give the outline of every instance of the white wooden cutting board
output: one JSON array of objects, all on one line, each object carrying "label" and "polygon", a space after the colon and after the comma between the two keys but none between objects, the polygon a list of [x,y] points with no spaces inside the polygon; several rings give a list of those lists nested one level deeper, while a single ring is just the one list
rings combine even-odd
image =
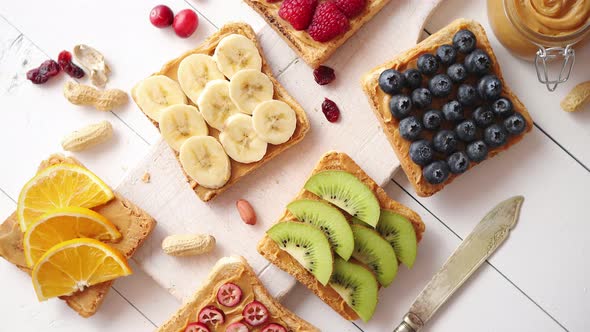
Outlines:
[{"label": "white wooden cutting board", "polygon": [[[311,130],[303,141],[240,181],[222,195],[207,203],[201,202],[188,185],[172,152],[163,139],[155,144],[147,156],[127,176],[116,190],[143,208],[159,222],[155,231],[133,258],[157,282],[181,300],[188,298],[207,276],[212,266],[220,257],[237,254],[245,257],[275,297],[280,297],[295,285],[294,279],[271,265],[255,251],[257,242],[282,213],[286,205],[298,192],[316,163],[325,152],[332,150],[346,152],[379,184],[385,184],[400,165],[381,130],[358,83],[363,73],[413,45],[422,32],[424,22],[440,0],[416,1],[393,1],[342,47],[326,64],[336,69],[337,80],[328,86],[320,87],[313,80],[312,70],[298,59],[277,75],[279,80],[306,111],[311,123]],[[163,254],[160,243],[168,234],[203,233],[211,234],[217,239],[217,248],[211,253],[203,256],[178,258]],[[272,68],[285,68],[279,65],[287,59],[296,59],[295,55],[270,27],[265,26],[258,35]],[[241,220],[235,207],[236,200],[242,198],[248,200],[257,212],[258,222],[255,226],[246,225]],[[333,100],[341,107],[342,119],[334,124],[327,122],[321,112],[321,104],[325,96]],[[150,175],[150,183],[144,183],[141,179],[147,171]]]}]

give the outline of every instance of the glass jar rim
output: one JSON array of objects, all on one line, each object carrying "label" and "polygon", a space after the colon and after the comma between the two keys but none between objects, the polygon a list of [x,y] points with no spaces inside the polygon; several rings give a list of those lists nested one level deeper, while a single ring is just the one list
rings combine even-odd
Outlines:
[{"label": "glass jar rim", "polygon": [[554,36],[540,33],[533,30],[523,23],[521,18],[517,13],[516,9],[514,6],[518,0],[503,0],[504,6],[503,6],[505,14],[514,27],[528,39],[537,45],[546,46],[562,46],[573,45],[585,37],[590,31],[590,20],[576,30],[564,35]]}]

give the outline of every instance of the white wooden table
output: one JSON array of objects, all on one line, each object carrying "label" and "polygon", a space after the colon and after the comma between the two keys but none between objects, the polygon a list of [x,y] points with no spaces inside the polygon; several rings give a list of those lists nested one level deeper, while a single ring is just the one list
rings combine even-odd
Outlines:
[{"label": "white wooden table", "polygon": [[[415,269],[401,272],[392,286],[380,292],[380,304],[372,323],[363,324],[344,321],[301,285],[283,300],[286,306],[325,331],[390,331],[431,276],[489,208],[502,199],[515,194],[523,194],[526,198],[520,222],[507,242],[430,322],[427,331],[590,331],[590,240],[590,219],[586,212],[590,197],[587,190],[590,186],[590,108],[576,114],[566,114],[559,109],[559,102],[574,84],[590,78],[590,45],[578,50],[576,69],[569,82],[551,95],[537,82],[531,64],[512,58],[490,33],[491,40],[508,82],[529,109],[536,123],[533,132],[514,148],[463,176],[433,198],[417,198],[402,172],[398,173],[386,188],[391,196],[414,209],[424,218],[427,228]],[[139,79],[156,70],[165,60],[176,56],[197,43],[226,22],[240,20],[248,22],[258,31],[265,23],[240,0],[166,0],[175,11],[191,6],[200,13],[201,23],[198,32],[188,40],[177,39],[171,31],[150,31],[149,38],[107,28],[109,24],[123,28],[127,22],[110,22],[110,17],[128,17],[129,24],[144,24],[149,30],[148,12],[158,1],[6,1],[0,2],[0,112],[3,122],[0,138],[2,153],[0,180],[0,218],[13,212],[20,188],[43,158],[60,149],[59,142],[64,134],[85,124],[105,119],[112,122],[117,134],[111,145],[75,155],[110,184],[116,186],[158,139],[158,132],[132,104],[116,112],[104,113],[72,107],[61,95],[63,76],[42,87],[31,85],[25,78],[25,71],[78,42],[88,43],[114,58],[128,50],[113,47],[126,38],[151,55],[124,62],[117,62],[110,86],[128,89]],[[150,331],[163,322],[179,305],[176,299],[137,268],[135,275],[117,281],[98,314],[90,319],[82,319],[57,300],[41,303],[36,301],[29,279],[14,267],[0,259],[0,331]],[[426,31],[435,31],[457,17],[475,18],[488,28],[485,1],[446,0],[426,25]],[[291,80],[304,67],[290,50],[279,46],[270,50],[273,69],[289,90],[302,88],[297,80]],[[358,88],[357,78],[328,87],[328,96],[343,94],[350,88]],[[369,23],[363,35],[391,33]],[[354,50],[345,46],[341,51],[354,57]],[[366,104],[366,109],[346,110],[366,113],[373,117]],[[378,57],[385,59],[392,55],[385,49]],[[411,0],[392,0],[404,6]]]}]

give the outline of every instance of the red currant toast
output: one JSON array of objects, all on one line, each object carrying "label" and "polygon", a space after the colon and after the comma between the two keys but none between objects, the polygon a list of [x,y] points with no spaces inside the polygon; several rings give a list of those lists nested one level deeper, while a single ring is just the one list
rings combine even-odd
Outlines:
[{"label": "red currant toast", "polygon": [[252,28],[244,23],[232,23],[224,26],[195,49],[169,62],[158,72],[138,83],[132,90],[132,97],[141,110],[160,131],[164,139],[174,151],[188,182],[202,201],[209,201],[224,191],[239,180],[303,139],[310,126],[305,112],[274,77]]},{"label": "red currant toast", "polygon": [[323,63],[347,40],[386,5],[391,0],[337,0],[333,1],[313,0],[245,0],[247,4],[260,14],[265,20],[287,43],[309,66],[316,68]]},{"label": "red currant toast", "polygon": [[[105,203],[91,208],[93,212],[101,215],[114,225],[121,236],[116,242],[111,241],[106,243],[116,250],[126,259],[130,259],[155,227],[156,223],[154,219],[138,207],[115,192],[114,197]],[[24,234],[19,224],[18,212],[15,212],[0,225],[0,256],[16,266],[23,271],[30,274],[36,269],[29,264],[29,257],[25,253],[26,247]],[[101,305],[113,282],[112,280],[86,287],[68,296],[60,296],[66,303],[82,317],[89,317],[95,314]],[[56,154],[41,163],[38,174],[51,167],[62,165],[74,165],[84,167],[76,159]],[[57,232],[51,232],[51,239],[44,240],[44,242],[65,236]],[[32,233],[27,229],[26,234],[30,239]],[[52,191],[59,191],[58,186],[53,186]],[[50,211],[58,211],[57,208]]]},{"label": "red currant toast", "polygon": [[257,247],[259,253],[278,267],[294,276],[343,317],[349,320],[360,318],[368,322],[376,308],[379,288],[388,286],[394,281],[400,262],[411,269],[415,261],[417,253],[417,243],[421,240],[425,227],[419,215],[407,207],[393,200],[345,153],[329,152],[322,157],[301,191],[289,205],[277,223],[269,229]]},{"label": "red currant toast", "polygon": [[467,170],[505,150],[522,139],[533,128],[533,121],[525,107],[504,81],[500,66],[482,26],[473,20],[458,19],[418,44],[413,48],[400,54],[392,60],[368,72],[362,79],[362,85],[372,107],[408,178],[419,196],[431,196],[442,189]]},{"label": "red currant toast", "polygon": [[237,256],[221,258],[213,268],[209,275],[208,279],[198,291],[166,322],[157,330],[161,332],[205,332],[224,331],[235,332],[250,331],[273,332],[319,332],[319,330],[284,307],[271,296],[243,257]]}]

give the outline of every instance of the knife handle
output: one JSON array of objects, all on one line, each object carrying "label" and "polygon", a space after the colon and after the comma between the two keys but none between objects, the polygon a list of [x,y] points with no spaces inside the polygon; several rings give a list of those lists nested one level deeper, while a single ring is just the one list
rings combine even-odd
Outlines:
[{"label": "knife handle", "polygon": [[423,326],[424,325],[422,321],[418,316],[411,312],[408,312],[404,317],[402,322],[399,326],[395,328],[393,332],[418,332]]},{"label": "knife handle", "polygon": [[403,322],[396,328],[395,328],[393,332],[416,332],[410,325],[405,322]]}]

